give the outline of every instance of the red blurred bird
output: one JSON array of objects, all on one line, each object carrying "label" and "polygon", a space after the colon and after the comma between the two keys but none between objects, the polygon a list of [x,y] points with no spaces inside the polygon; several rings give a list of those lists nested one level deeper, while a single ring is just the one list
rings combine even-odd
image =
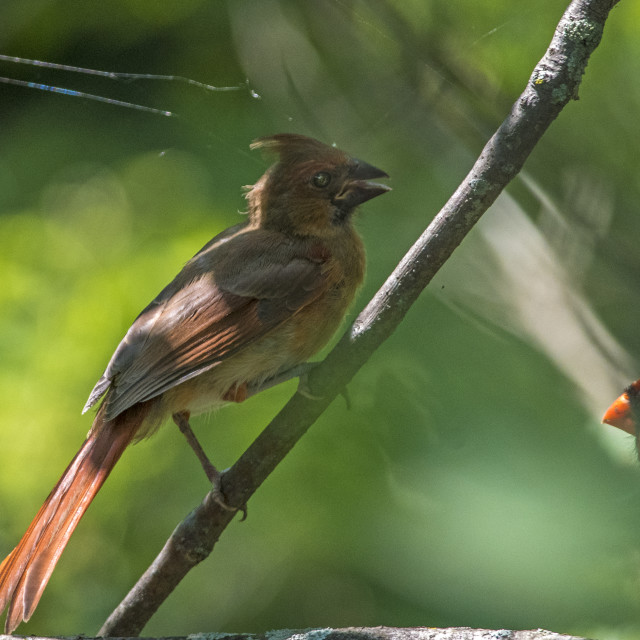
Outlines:
[{"label": "red blurred bird", "polygon": [[629,385],[607,410],[602,419],[602,422],[619,428],[636,437],[637,437],[640,424],[640,379]]},{"label": "red blurred bird", "polygon": [[248,220],[219,234],[191,259],[171,283],[140,314],[123,339],[89,397],[85,412],[103,398],[88,436],[14,550],[0,565],[0,612],[9,604],[4,630],[9,633],[31,616],[70,536],[127,445],[152,433],[170,416],[187,435],[215,486],[220,475],[203,455],[189,427],[189,417],[231,401],[241,402],[253,390],[305,361],[325,345],[342,320],[364,276],[365,256],[362,242],[352,225],[352,214],[358,205],[389,190],[386,186],[368,180],[388,176],[384,172],[337,149],[301,135],[283,134],[257,139],[251,146],[274,152],[279,160],[248,190]]}]

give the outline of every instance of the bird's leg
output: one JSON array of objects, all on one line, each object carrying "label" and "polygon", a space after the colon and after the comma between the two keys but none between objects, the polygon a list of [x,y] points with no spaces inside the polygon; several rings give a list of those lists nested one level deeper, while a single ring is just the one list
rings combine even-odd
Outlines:
[{"label": "bird's leg", "polygon": [[223,401],[240,403],[247,399],[248,395],[248,386],[246,382],[240,384],[236,384],[229,388],[225,394],[222,397]]},{"label": "bird's leg", "polygon": [[307,379],[308,373],[319,364],[315,362],[306,362],[280,372],[264,381],[258,384],[253,383],[246,386],[246,397],[250,397],[260,392],[275,386],[281,383],[297,377],[300,379],[298,390],[302,395],[311,399],[318,399],[318,396],[314,396],[308,388]]},{"label": "bird's leg", "polygon": [[[319,400],[323,397],[314,394],[311,390],[308,383],[308,373],[321,363],[317,362],[306,362],[280,372],[264,381],[259,384],[244,384],[239,387],[229,391],[225,399],[238,402],[244,401],[245,399],[288,380],[298,377],[299,381],[297,392],[311,400]],[[340,393],[344,398],[348,409],[352,408],[347,386]]]},{"label": "bird's leg", "polygon": [[189,411],[181,411],[172,415],[173,419],[185,437],[188,443],[193,450],[201,464],[204,471],[212,485],[212,495],[215,502],[224,509],[230,511],[236,511],[239,509],[229,506],[225,501],[224,496],[221,490],[221,474],[211,462],[200,444],[190,426],[189,420],[190,416]]}]

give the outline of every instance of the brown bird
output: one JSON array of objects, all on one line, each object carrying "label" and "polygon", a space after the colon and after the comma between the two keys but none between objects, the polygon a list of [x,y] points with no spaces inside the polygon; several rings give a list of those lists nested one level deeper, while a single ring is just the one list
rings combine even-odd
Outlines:
[{"label": "brown bird", "polygon": [[603,417],[602,422],[616,427],[632,435],[637,438],[639,434],[640,418],[640,379],[629,385],[624,391],[610,406]]},{"label": "brown bird", "polygon": [[365,255],[362,241],[352,225],[352,214],[358,205],[389,190],[388,186],[368,181],[388,174],[312,138],[294,134],[279,134],[255,140],[251,147],[275,153],[278,161],[247,191],[248,221],[223,231],[204,246],[134,321],[90,395],[84,412],[103,399],[86,439],[18,544],[0,566],[0,612],[9,604],[4,630],[9,633],[32,615],[57,562],[77,524],[128,444],[153,433],[164,420],[171,416],[195,448],[212,482],[219,492],[219,474],[202,453],[189,427],[189,417],[229,402],[244,400],[249,394],[281,378],[324,346],[341,322],[362,281],[365,268]]}]

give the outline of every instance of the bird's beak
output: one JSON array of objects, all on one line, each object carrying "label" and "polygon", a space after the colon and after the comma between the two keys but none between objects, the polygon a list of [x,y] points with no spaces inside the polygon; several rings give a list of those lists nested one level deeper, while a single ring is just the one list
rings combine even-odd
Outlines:
[{"label": "bird's beak", "polygon": [[392,189],[386,185],[375,182],[370,182],[372,179],[389,177],[387,173],[361,160],[353,160],[353,167],[350,172],[342,190],[335,198],[336,204],[345,209],[351,209]]},{"label": "bird's beak", "polygon": [[640,380],[637,380],[628,387],[611,405],[607,410],[602,418],[602,422],[616,427],[636,437],[636,426],[638,419],[634,405],[635,398],[640,392]]}]

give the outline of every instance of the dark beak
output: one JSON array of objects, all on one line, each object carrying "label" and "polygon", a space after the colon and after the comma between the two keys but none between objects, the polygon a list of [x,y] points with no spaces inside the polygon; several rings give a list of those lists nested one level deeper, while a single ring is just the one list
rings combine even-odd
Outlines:
[{"label": "dark beak", "polygon": [[351,177],[358,180],[367,180],[377,178],[387,178],[389,177],[387,173],[361,160],[354,159],[354,167],[350,172]]},{"label": "dark beak", "polygon": [[372,179],[389,177],[387,173],[361,160],[354,159],[352,167],[346,180],[343,188],[335,198],[335,204],[345,211],[349,211],[361,204],[392,189],[386,185],[375,182],[370,182]]}]

